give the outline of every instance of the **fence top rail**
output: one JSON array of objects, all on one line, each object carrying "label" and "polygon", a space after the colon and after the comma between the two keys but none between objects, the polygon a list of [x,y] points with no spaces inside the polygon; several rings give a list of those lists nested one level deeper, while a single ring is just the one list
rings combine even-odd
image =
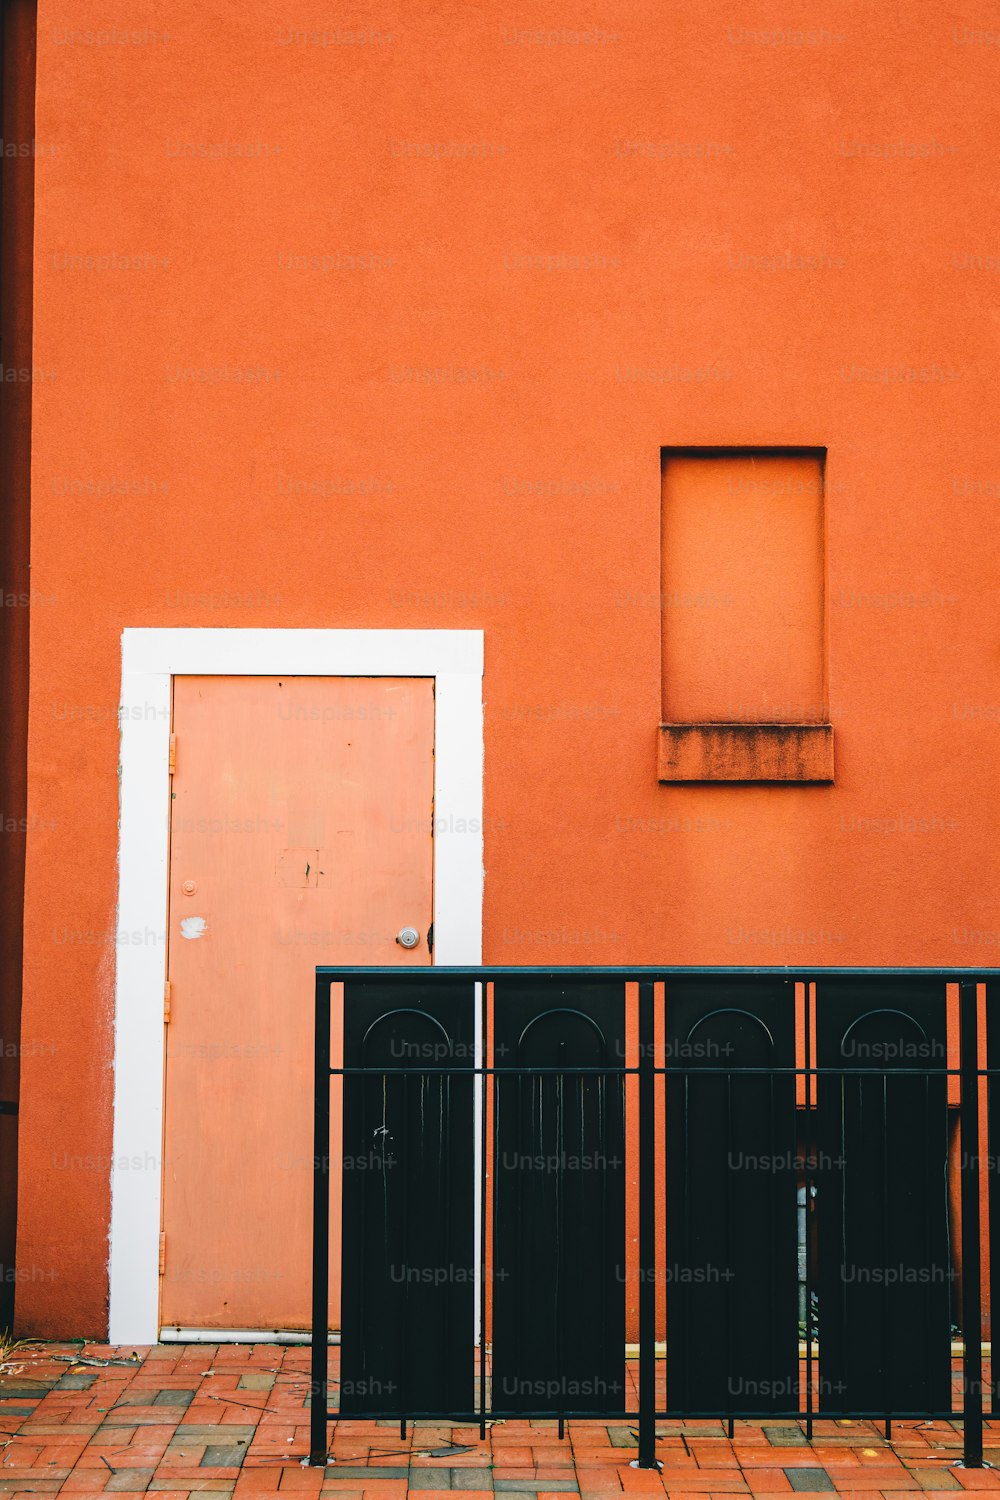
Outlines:
[{"label": "fence top rail", "polygon": [[1000,968],[947,966],[920,967],[892,966],[819,966],[803,963],[778,966],[614,965],[559,965],[525,966],[490,965],[446,966],[366,966],[316,965],[316,978],[336,980],[347,978],[405,978],[415,981],[432,977],[463,977],[482,981],[510,977],[563,979],[577,977],[589,977],[637,981],[684,977],[774,977],[804,981],[832,977],[859,978],[939,978],[951,982],[1000,978]]}]

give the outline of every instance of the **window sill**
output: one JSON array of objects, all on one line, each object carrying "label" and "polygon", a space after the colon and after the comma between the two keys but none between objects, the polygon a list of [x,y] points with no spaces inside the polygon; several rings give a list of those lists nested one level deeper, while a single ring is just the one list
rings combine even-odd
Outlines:
[{"label": "window sill", "polygon": [[763,782],[830,783],[834,780],[833,726],[828,723],[738,723],[660,724],[658,746],[658,782]]}]

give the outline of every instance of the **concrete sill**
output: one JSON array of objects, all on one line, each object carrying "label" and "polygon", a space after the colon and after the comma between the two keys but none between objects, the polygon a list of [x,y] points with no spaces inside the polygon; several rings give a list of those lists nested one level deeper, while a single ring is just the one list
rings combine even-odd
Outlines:
[{"label": "concrete sill", "polygon": [[660,724],[658,747],[658,780],[662,783],[691,782],[763,782],[830,783],[834,780],[833,728],[831,724],[712,723],[690,724]]}]

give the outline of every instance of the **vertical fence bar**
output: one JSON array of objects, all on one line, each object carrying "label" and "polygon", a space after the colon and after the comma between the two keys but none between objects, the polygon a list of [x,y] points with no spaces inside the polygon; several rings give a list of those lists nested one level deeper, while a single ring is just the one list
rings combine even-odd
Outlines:
[{"label": "vertical fence bar", "polygon": [[310,1465],[325,1465],[327,1458],[329,1323],[330,1113],[330,1087],[331,981],[317,974],[315,1030],[312,1288],[310,1446]]},{"label": "vertical fence bar", "polygon": [[964,1346],[963,1387],[964,1461],[966,1467],[981,1468],[983,1464],[983,1434],[980,1209],[979,1196],[980,1144],[978,1057],[978,1014],[977,985],[975,980],[962,979],[959,986],[960,1038],[960,1069],[962,1312]]},{"label": "vertical fence bar", "polygon": [[655,1340],[656,1332],[656,1235],[654,983],[643,980],[638,985],[638,1126],[639,1148],[638,1178],[639,1194],[639,1426],[638,1468],[657,1468],[655,1452],[656,1416]]},{"label": "vertical fence bar", "polygon": [[[817,1124],[813,1114],[819,1105],[818,1087],[814,1088],[814,1047],[812,1029],[813,995],[816,1001],[818,1021],[819,987],[808,976],[802,981],[803,1003],[803,1055],[805,1067],[803,1125],[804,1195],[805,1204],[804,1219],[805,1253],[804,1264],[806,1369],[806,1414],[805,1431],[807,1442],[813,1439],[814,1373],[813,1289],[816,1277],[816,1269],[813,1263],[813,1227],[811,1222],[814,1149],[816,1144]],[[800,1376],[800,1365],[796,1344],[796,1373]],[[820,1388],[822,1394],[822,1373],[820,1373]]]},{"label": "vertical fence bar", "polygon": [[[491,1170],[491,1160],[495,1162],[495,1133],[496,1125],[495,1076],[488,1071],[490,1030],[488,1006],[494,1001],[495,990],[485,978],[480,985],[473,985],[473,995],[478,997],[480,1020],[477,1050],[479,1054],[475,1082],[478,1092],[480,1165],[478,1183],[480,1198],[479,1229],[479,1398],[478,1407],[480,1440],[485,1441],[487,1432],[487,1192],[492,1191],[495,1203],[495,1167]],[[491,1110],[494,1128],[494,1150],[488,1155],[488,1114]],[[495,1253],[496,1237],[494,1232],[493,1243]]]}]

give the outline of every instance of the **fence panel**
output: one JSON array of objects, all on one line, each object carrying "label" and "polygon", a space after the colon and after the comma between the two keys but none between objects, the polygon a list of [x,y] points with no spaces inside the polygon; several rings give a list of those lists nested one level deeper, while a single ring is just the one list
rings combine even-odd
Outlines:
[{"label": "fence panel", "polygon": [[624,1109],[625,1019],[624,985],[583,980],[559,986],[500,979],[494,988],[495,1126],[494,1132],[492,1408],[509,1411],[622,1411],[625,1403],[625,1119]]},{"label": "fence panel", "polygon": [[950,1407],[950,1338],[953,1268],[949,1253],[946,988],[943,979],[857,983],[832,977],[817,984],[817,1216],[819,1228],[820,1411],[833,1415],[943,1412]]},{"label": "fence panel", "polygon": [[695,978],[670,980],[665,987],[667,1409],[728,1415],[738,1411],[785,1412],[798,1406],[798,1356],[795,1049],[794,984],[788,980],[725,981]]},{"label": "fence panel", "polygon": [[364,1074],[346,1072],[344,1086],[344,1126],[341,1411],[405,1414],[414,1410],[467,1411],[473,1406],[476,1267],[474,1248],[474,1078],[441,1070],[474,1067],[474,993],[468,981],[402,979],[346,982],[344,1000],[344,1069],[364,1068]]}]

